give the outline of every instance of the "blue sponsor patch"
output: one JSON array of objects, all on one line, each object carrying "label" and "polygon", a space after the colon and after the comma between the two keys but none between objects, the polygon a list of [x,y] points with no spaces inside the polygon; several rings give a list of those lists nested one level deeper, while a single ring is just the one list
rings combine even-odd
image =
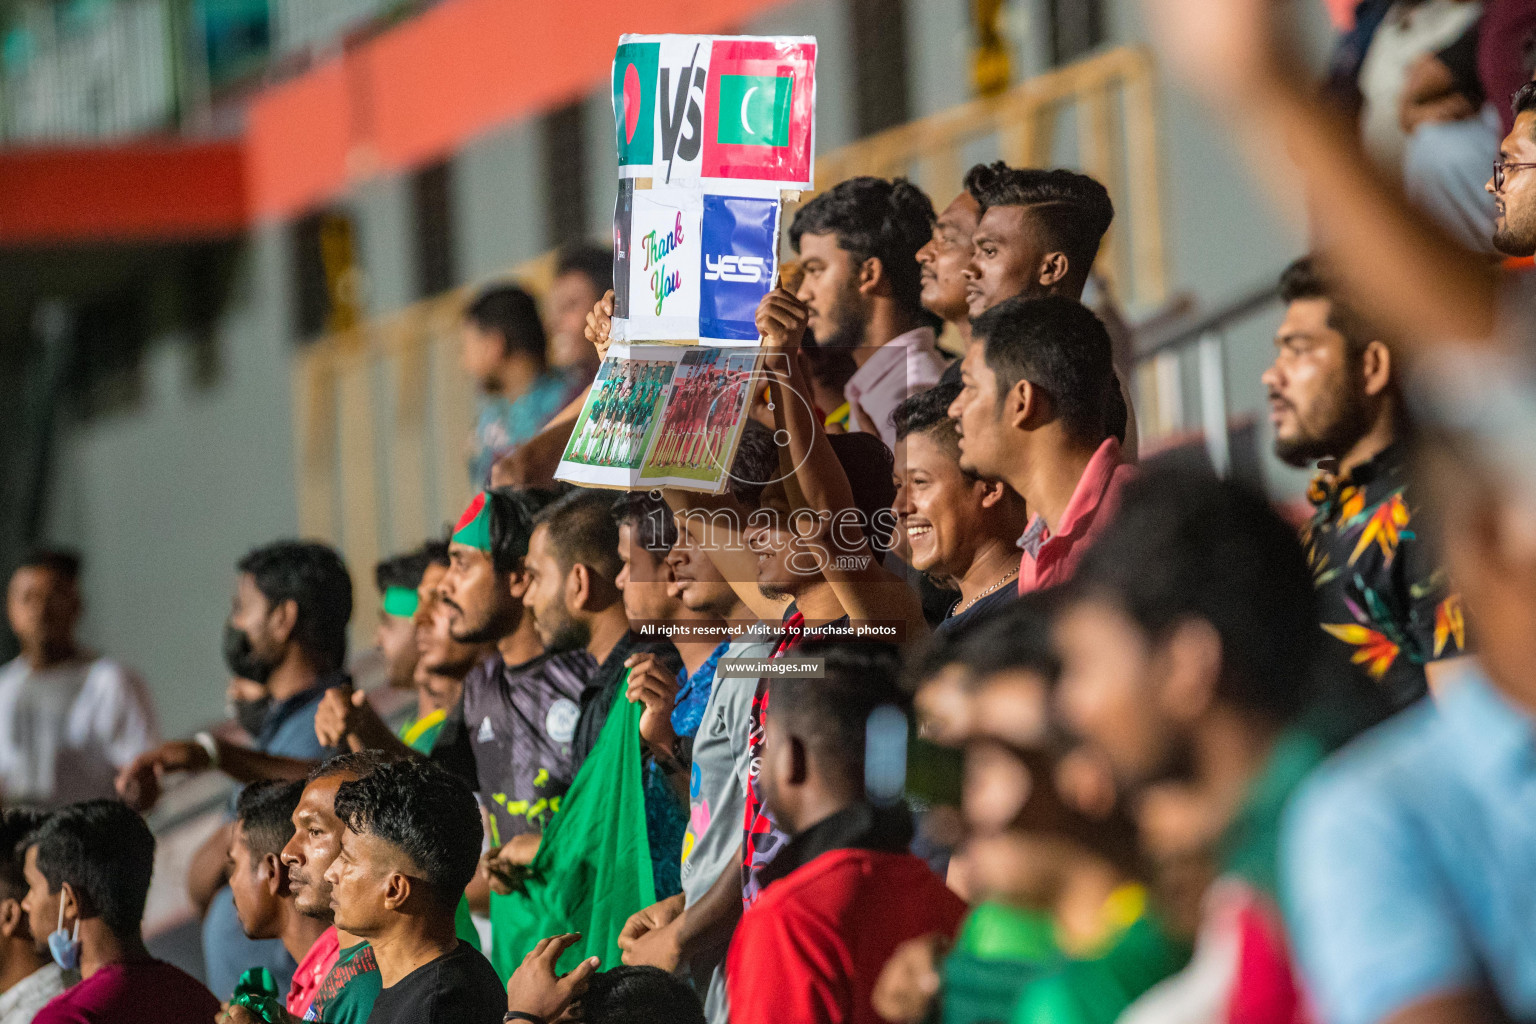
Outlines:
[{"label": "blue sponsor patch", "polygon": [[755,310],[772,285],[775,267],[774,253],[779,202],[767,199],[705,195],[702,222],[702,264],[699,321],[700,338],[755,341],[760,337],[755,325]]}]

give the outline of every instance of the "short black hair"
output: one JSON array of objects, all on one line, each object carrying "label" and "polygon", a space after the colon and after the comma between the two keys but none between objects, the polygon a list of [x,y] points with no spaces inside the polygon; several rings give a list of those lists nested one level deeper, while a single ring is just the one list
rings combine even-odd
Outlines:
[{"label": "short black hair", "polygon": [[486,497],[490,517],[489,521],[492,563],[496,572],[505,574],[520,571],[527,553],[536,506],[523,491],[510,487],[487,490]]},{"label": "short black hair", "polygon": [[257,588],[272,606],[292,599],[298,607],[293,639],[318,662],[323,671],[343,666],[347,648],[347,628],[353,609],[352,581],[341,556],[331,547],[319,542],[282,540],[251,550],[237,564],[237,572],[251,575]]},{"label": "short black hair", "polygon": [[1241,484],[1216,478],[1208,471],[1170,465],[1148,468],[1126,487],[1114,517],[1083,560],[1073,585],[1077,593],[1105,599],[1120,609],[1148,635],[1157,639],[1189,620],[1208,622],[1221,639],[1223,668],[1218,697],[1247,712],[1281,724],[1293,718],[1311,700],[1319,631],[1312,575],[1296,531],[1277,514],[1263,496]]},{"label": "short black hair", "polygon": [[798,253],[803,234],[835,234],[839,246],[859,260],[878,257],[891,283],[893,294],[901,308],[912,313],[922,313],[920,271],[916,258],[917,251],[930,240],[936,216],[930,198],[904,177],[891,180],[862,175],[841,182],[812,199],[796,214],[789,231],[791,244]]},{"label": "short black hair", "polygon": [[1536,81],[1528,81],[1521,85],[1512,96],[1511,103],[1512,113],[1516,117],[1523,113],[1536,110]]},{"label": "short black hair", "polygon": [[995,206],[1026,206],[1031,221],[1039,227],[1046,245],[1066,254],[1073,270],[1086,275],[1095,260],[1101,243],[1113,220],[1114,208],[1106,187],[1092,177],[1064,169],[1012,168],[1000,160],[991,164],[977,164],[967,173],[964,184],[966,190],[981,207],[980,214]]},{"label": "short black hair", "polygon": [[95,799],[68,805],[53,813],[23,842],[37,848],[36,865],[47,881],[50,893],[58,892],[65,883],[70,884],[81,907],[81,917],[99,917],[115,937],[131,938],[139,935],[153,868],[155,840],[144,819],[119,800]]},{"label": "short black hair", "polygon": [[610,582],[615,582],[622,567],[618,553],[618,528],[613,518],[611,498],[601,491],[593,489],[575,489],[541,510],[534,519],[534,526],[545,525],[555,554],[565,573],[578,564],[586,565],[601,578]]},{"label": "short black hair", "polygon": [[547,337],[534,297],[519,286],[508,284],[496,284],[483,289],[464,310],[464,319],[481,330],[499,335],[503,339],[505,355],[522,354],[535,360],[541,368],[547,360]]},{"label": "short black hair", "polygon": [[306,784],[302,781],[274,781],[251,782],[241,790],[236,803],[236,818],[243,826],[247,845],[256,859],[268,855],[278,856],[293,835],[292,817],[299,803]]},{"label": "short black hair", "polygon": [[425,542],[422,548],[422,552],[426,557],[428,565],[447,566],[451,564],[449,552],[449,542],[445,539],[435,539]]},{"label": "short black hair", "polygon": [[426,544],[422,548],[386,559],[376,564],[374,576],[377,589],[382,593],[391,587],[401,587],[415,591],[419,587],[428,565],[432,564],[432,557]]},{"label": "short black hair", "polygon": [[878,707],[889,705],[905,710],[909,701],[899,686],[901,663],[898,649],[892,644],[857,641],[809,640],[798,647],[790,657],[801,660],[820,659],[824,666],[824,678],[773,676],[768,683],[773,717],[787,730],[809,743],[826,769],[838,773],[844,781],[861,783],[864,776],[866,727],[870,716]]},{"label": "short black hair", "polygon": [[1279,281],[1280,299],[1287,304],[1304,299],[1322,299],[1330,302],[1327,324],[1344,337],[1349,354],[1356,357],[1362,354],[1373,338],[1373,333],[1353,308],[1341,298],[1336,283],[1324,264],[1315,257],[1309,255],[1296,260],[1283,271]]},{"label": "short black hair", "polygon": [[613,250],[583,243],[566,245],[560,249],[556,257],[555,278],[574,272],[580,273],[588,278],[600,295],[613,287]]},{"label": "short black hair", "polygon": [[27,837],[38,829],[47,816],[43,813],[26,809],[10,809],[0,814],[0,899],[23,899],[28,888],[23,869],[25,846]]},{"label": "short black hair", "polygon": [[892,415],[897,439],[902,441],[915,432],[929,435],[957,460],[959,456],[959,435],[953,420],[948,416],[948,409],[961,393],[962,387],[959,381],[941,381],[932,387],[913,394],[899,403]]},{"label": "short black hair", "polygon": [[48,547],[39,547],[29,551],[17,565],[17,570],[25,568],[45,569],[70,582],[78,582],[82,565],[81,554],[71,549]]},{"label": "short black hair", "polygon": [[971,321],[973,338],[984,342],[985,362],[997,377],[998,401],[1022,379],[1045,391],[1068,432],[1079,440],[1099,442],[1108,436],[1107,423],[1111,389],[1119,391],[1112,361],[1112,344],[1105,326],[1091,310],[1074,299],[1053,295],[1038,297],[1016,296],[999,303]]},{"label": "short black hair", "polygon": [[704,1024],[706,1018],[701,1000],[691,985],[665,970],[651,966],[619,966],[592,976],[581,998],[581,1019],[587,1024]]},{"label": "short black hair", "polygon": [[310,782],[345,774],[360,777],[365,776],[385,764],[405,759],[403,755],[393,751],[367,749],[359,751],[337,754],[323,761],[311,770],[306,781]]},{"label": "short black hair", "polygon": [[335,813],[352,832],[375,836],[404,852],[421,872],[441,910],[451,912],[476,873],[483,832],[478,804],[466,783],[433,762],[405,759],[380,765],[362,778],[341,784],[335,796]]},{"label": "short black hair", "polygon": [[877,557],[889,548],[891,531],[896,524],[890,509],[895,499],[895,487],[892,479],[893,455],[878,435],[861,431],[826,435],[829,444],[848,480],[866,539]]},{"label": "short black hair", "polygon": [[623,493],[613,502],[612,513],[616,526],[630,526],[633,540],[658,560],[664,559],[678,541],[678,533],[671,510],[665,501],[649,492],[636,491]]},{"label": "short black hair", "polygon": [[767,484],[779,476],[779,454],[772,430],[760,422],[749,417],[743,424],[740,441],[730,469],[727,485],[732,496],[746,508],[753,509],[759,507],[762,493]]}]

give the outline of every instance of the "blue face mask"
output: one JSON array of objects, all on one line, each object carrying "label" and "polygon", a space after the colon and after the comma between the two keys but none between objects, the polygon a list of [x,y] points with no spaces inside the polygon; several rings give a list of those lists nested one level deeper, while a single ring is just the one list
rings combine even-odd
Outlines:
[{"label": "blue face mask", "polygon": [[59,912],[58,927],[48,937],[47,942],[52,959],[62,969],[68,971],[78,970],[81,956],[81,944],[79,940],[79,919],[75,921],[72,935],[63,928],[64,909],[61,897]]}]

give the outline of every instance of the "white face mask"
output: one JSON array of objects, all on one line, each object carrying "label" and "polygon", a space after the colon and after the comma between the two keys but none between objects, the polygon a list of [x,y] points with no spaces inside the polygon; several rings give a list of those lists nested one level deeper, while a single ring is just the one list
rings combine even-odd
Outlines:
[{"label": "white face mask", "polygon": [[79,918],[75,920],[72,934],[64,930],[64,908],[61,894],[57,928],[48,937],[47,942],[52,959],[62,969],[68,971],[78,970],[81,956],[81,944],[79,940]]}]

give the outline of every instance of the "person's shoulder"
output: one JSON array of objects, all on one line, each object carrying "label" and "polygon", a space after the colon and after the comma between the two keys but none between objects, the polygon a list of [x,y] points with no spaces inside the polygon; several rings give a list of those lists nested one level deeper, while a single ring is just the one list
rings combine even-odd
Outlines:
[{"label": "person's shoulder", "polygon": [[1286,814],[1300,835],[1320,832],[1357,834],[1368,825],[1367,818],[1380,822],[1413,815],[1448,780],[1451,769],[1445,724],[1432,700],[1425,699],[1351,741],[1313,771],[1296,793]]},{"label": "person's shoulder", "polygon": [[86,674],[85,686],[87,691],[114,693],[130,693],[136,696],[144,694],[144,683],[136,671],[118,660],[107,656],[97,656],[89,664]]}]

